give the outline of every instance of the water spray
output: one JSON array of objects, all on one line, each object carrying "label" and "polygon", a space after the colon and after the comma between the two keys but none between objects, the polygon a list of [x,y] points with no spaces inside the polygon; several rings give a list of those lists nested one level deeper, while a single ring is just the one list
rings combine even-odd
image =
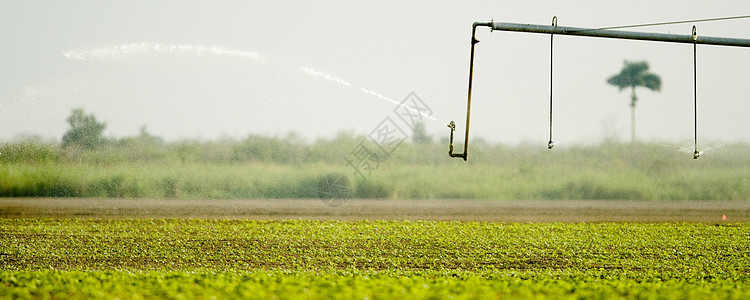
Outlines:
[{"label": "water spray", "polygon": [[219,56],[239,58],[258,63],[266,63],[269,61],[256,52],[224,49],[220,47],[210,47],[190,45],[167,45],[156,43],[132,43],[118,46],[102,47],[85,50],[67,50],[62,52],[65,58],[84,61],[89,60],[109,60],[113,61],[120,60],[129,56],[151,56],[159,54],[196,57],[205,56]]},{"label": "water spray", "polygon": [[[118,46],[101,47],[83,50],[67,50],[63,51],[64,57],[71,60],[88,61],[119,61],[131,56],[142,57],[152,57],[156,55],[169,55],[181,57],[196,57],[209,56],[228,57],[246,60],[255,63],[266,64],[270,63],[275,64],[256,52],[226,49],[219,47],[210,47],[191,45],[174,45],[155,43],[131,43]],[[345,87],[358,89],[362,93],[372,96],[395,105],[401,105],[400,102],[369,89],[362,87],[358,87],[351,83],[339,77],[320,71],[308,66],[300,66],[295,69],[305,74],[337,84]],[[420,115],[430,120],[445,124],[434,117],[411,107],[405,106],[410,111]]]}]

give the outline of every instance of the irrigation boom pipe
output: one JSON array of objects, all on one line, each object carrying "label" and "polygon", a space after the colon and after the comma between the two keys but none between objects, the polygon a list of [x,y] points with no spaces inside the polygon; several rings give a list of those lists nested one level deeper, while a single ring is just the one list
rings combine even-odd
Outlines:
[{"label": "irrigation boom pipe", "polygon": [[740,47],[750,47],[750,39],[746,39],[719,37],[641,32],[571,27],[554,26],[498,22],[475,22],[472,26],[471,51],[469,74],[465,138],[464,143],[464,153],[453,153],[453,134],[455,130],[455,124],[452,120],[448,126],[451,130],[449,149],[449,155],[452,157],[460,157],[467,161],[468,151],[471,97],[473,76],[474,53],[475,45],[479,42],[475,36],[476,28],[480,26],[484,27],[488,27],[492,30],[563,35],[605,38],[637,40],[695,44]]}]

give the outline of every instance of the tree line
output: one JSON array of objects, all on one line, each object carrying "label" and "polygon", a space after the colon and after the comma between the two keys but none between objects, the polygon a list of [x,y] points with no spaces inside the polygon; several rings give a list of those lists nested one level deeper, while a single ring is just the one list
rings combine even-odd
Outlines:
[{"label": "tree line", "polygon": [[[68,162],[109,163],[133,161],[199,162],[204,163],[269,162],[288,165],[319,162],[332,163],[341,163],[344,157],[361,141],[368,138],[344,131],[331,138],[320,138],[310,143],[294,132],[281,136],[264,136],[256,134],[250,134],[239,140],[226,138],[210,141],[186,140],[167,142],[162,138],[149,132],[145,125],[141,127],[138,135],[120,138],[108,138],[103,135],[107,124],[99,120],[92,114],[88,114],[81,108],[75,108],[66,120],[70,128],[63,134],[61,142],[45,142],[39,139],[30,138],[14,142],[0,143],[0,162]],[[402,156],[411,154],[410,148],[434,147],[436,151],[439,146],[425,130],[424,124],[418,123],[412,135],[411,143],[405,143]]]}]

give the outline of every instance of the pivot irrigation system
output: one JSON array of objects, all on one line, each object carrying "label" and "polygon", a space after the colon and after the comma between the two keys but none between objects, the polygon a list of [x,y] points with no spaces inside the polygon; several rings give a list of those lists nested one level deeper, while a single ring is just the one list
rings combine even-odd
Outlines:
[{"label": "pivot irrigation system", "polygon": [[[471,99],[475,45],[480,42],[476,38],[476,27],[488,27],[492,30],[533,33],[550,34],[551,56],[552,54],[552,44],[554,35],[565,35],[604,38],[653,41],[690,44],[694,44],[694,100],[695,150],[692,158],[697,159],[701,154],[697,146],[697,82],[696,78],[697,44],[740,47],[750,47],[750,39],[745,39],[718,37],[698,36],[694,25],[692,29],[692,35],[686,35],[642,32],[611,30],[618,28],[636,27],[672,24],[692,22],[693,21],[648,24],[640,25],[603,28],[598,29],[570,27],[557,27],[557,17],[553,17],[552,26],[498,22],[475,22],[472,26],[471,48],[469,72],[465,133],[463,153],[454,153],[453,144],[453,137],[455,129],[455,122],[451,121],[448,125],[451,131],[450,136],[449,153],[450,157],[459,157],[466,161],[468,156],[469,134]],[[548,144],[548,149],[552,149],[555,143],[552,139],[552,61],[550,61],[550,138]],[[698,20],[694,22],[739,18],[746,18],[750,16]]]}]

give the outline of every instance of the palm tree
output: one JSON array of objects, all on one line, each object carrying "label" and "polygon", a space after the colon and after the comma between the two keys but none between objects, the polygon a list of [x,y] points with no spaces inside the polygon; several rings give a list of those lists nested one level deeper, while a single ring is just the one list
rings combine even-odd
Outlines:
[{"label": "palm tree", "polygon": [[638,99],[635,92],[636,87],[642,86],[654,91],[659,91],[661,87],[661,78],[657,75],[648,72],[649,66],[646,61],[634,62],[624,61],[624,65],[620,73],[611,77],[607,81],[607,83],[618,87],[620,92],[627,87],[631,87],[631,101],[630,105],[631,109],[631,142],[636,141],[635,132],[635,108]]}]

